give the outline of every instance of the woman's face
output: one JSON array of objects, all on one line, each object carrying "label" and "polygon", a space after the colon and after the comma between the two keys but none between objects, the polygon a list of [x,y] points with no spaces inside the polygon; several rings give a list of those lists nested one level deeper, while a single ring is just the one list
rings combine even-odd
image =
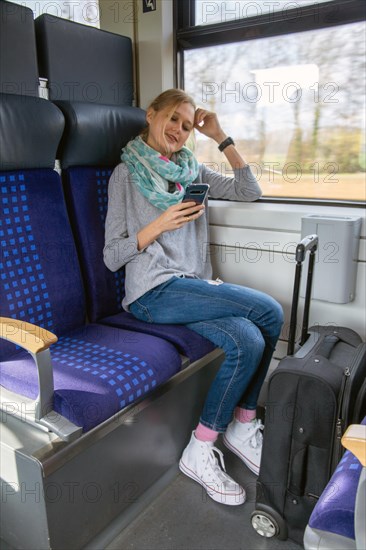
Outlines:
[{"label": "woman's face", "polygon": [[170,158],[173,153],[180,150],[183,146],[188,138],[194,126],[195,108],[189,103],[181,103],[171,115],[171,108],[167,108],[159,111],[156,111],[152,108],[147,111],[147,121],[149,124],[149,131],[147,141],[149,146]]}]

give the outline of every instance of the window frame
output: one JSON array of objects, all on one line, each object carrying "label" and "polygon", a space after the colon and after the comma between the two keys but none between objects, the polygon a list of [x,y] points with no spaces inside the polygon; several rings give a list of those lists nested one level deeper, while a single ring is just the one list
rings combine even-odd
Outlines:
[{"label": "window frame", "polygon": [[[176,80],[179,87],[184,89],[184,51],[212,46],[218,46],[237,42],[241,42],[313,30],[324,29],[347,24],[365,21],[366,9],[366,2],[362,0],[332,0],[322,3],[316,3],[291,10],[277,12],[217,23],[195,26],[195,0],[173,0],[174,4],[175,56],[176,62]],[[361,207],[366,201],[351,201],[335,199],[311,199],[276,197],[266,196],[260,200],[270,202],[285,202],[295,204],[307,204],[338,205]]]}]

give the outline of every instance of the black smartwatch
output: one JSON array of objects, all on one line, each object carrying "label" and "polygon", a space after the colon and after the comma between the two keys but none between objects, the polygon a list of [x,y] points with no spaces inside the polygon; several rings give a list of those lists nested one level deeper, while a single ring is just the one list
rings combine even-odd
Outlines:
[{"label": "black smartwatch", "polygon": [[218,149],[222,152],[227,146],[231,145],[235,145],[234,141],[231,137],[227,137],[218,147]]}]

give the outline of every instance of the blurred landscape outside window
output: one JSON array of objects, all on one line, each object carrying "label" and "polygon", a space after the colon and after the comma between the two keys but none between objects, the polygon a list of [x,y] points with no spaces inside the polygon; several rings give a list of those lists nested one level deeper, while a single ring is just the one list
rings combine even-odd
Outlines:
[{"label": "blurred landscape outside window", "polygon": [[[184,89],[192,95],[199,106],[217,112],[223,129],[234,139],[238,148],[257,176],[265,196],[278,197],[362,201],[366,201],[365,156],[365,60],[365,22],[360,22],[334,27],[189,50],[184,51]],[[199,160],[228,174],[231,169],[215,143],[196,132],[195,151]],[[197,7],[202,6],[202,0],[196,0]]]}]

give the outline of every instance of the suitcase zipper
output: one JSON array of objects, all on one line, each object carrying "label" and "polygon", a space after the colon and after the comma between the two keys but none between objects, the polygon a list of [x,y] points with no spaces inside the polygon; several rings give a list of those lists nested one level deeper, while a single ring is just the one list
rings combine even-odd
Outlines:
[{"label": "suitcase zipper", "polygon": [[342,381],[342,385],[339,394],[337,417],[335,435],[334,449],[332,455],[332,461],[331,468],[333,472],[340,459],[343,453],[342,452],[341,438],[342,438],[344,428],[343,424],[344,420],[342,413],[344,399],[347,381],[351,374],[351,370],[348,366],[344,371],[344,375]]}]

